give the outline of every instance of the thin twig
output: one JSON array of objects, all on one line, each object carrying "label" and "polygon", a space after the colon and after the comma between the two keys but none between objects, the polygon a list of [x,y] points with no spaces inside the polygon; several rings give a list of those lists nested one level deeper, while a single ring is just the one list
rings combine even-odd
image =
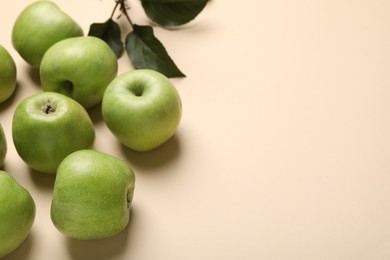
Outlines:
[{"label": "thin twig", "polygon": [[120,9],[121,11],[125,16],[133,29],[133,26],[134,28],[133,23],[131,19],[127,12],[126,0],[119,0],[120,4]]},{"label": "thin twig", "polygon": [[116,4],[111,14],[110,18],[112,19],[117,8],[120,3],[120,1],[118,0],[116,0]]}]

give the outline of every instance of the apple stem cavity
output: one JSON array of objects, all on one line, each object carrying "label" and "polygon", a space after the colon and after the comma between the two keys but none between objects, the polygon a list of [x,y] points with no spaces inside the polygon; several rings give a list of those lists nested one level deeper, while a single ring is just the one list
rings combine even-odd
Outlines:
[{"label": "apple stem cavity", "polygon": [[62,85],[63,93],[67,95],[69,95],[73,90],[73,84],[72,82],[67,80],[68,81],[64,81]]},{"label": "apple stem cavity", "polygon": [[41,109],[45,114],[50,114],[55,112],[56,108],[57,107],[51,104],[52,103],[48,103],[44,105]]},{"label": "apple stem cavity", "polygon": [[134,95],[138,97],[142,96],[143,95],[145,91],[145,87],[146,87],[143,83],[135,82],[133,82],[133,83],[129,85],[127,89]]},{"label": "apple stem cavity", "polygon": [[136,87],[131,89],[131,91],[135,96],[139,97],[143,95],[144,89],[142,86],[138,86]]}]

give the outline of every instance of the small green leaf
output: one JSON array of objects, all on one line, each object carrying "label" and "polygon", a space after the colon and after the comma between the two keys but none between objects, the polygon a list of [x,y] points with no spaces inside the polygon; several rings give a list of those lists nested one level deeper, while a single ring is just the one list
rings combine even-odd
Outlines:
[{"label": "small green leaf", "polygon": [[168,77],[186,77],[178,68],[168,54],[166,50],[160,41],[154,36],[153,29],[151,26],[141,26],[134,24],[133,29],[127,36],[125,42],[127,53],[136,68],[141,69],[152,69],[160,72]]},{"label": "small green leaf", "polygon": [[176,26],[182,25],[189,22],[195,18],[204,8],[208,2],[208,0],[142,0],[142,5],[145,11],[147,16],[153,21],[160,25],[165,27]]},{"label": "small green leaf", "polygon": [[123,43],[121,39],[121,33],[119,25],[110,18],[104,23],[93,23],[90,27],[90,29],[88,33],[89,36],[94,36],[99,38],[105,41],[111,48],[119,59],[123,52]]}]

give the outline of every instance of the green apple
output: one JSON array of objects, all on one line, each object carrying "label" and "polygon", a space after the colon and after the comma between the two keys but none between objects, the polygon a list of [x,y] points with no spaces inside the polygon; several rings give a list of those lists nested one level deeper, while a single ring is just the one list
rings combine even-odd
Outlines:
[{"label": "green apple", "polygon": [[16,87],[16,83],[17,71],[15,63],[12,57],[6,49],[1,45],[0,46],[0,103],[1,103],[7,100],[14,92]]},{"label": "green apple", "polygon": [[54,186],[51,208],[51,218],[53,223],[60,232],[67,236],[75,239],[86,240],[99,239],[113,236],[119,233],[126,227],[129,221],[130,209],[134,191],[135,181],[135,176],[131,168],[123,161],[113,156],[91,149],[87,149],[74,152],[65,158],[59,165]]},{"label": "green apple", "polygon": [[5,158],[7,153],[7,143],[3,128],[2,127],[0,124],[0,167],[2,167],[4,163]]},{"label": "green apple", "polygon": [[12,31],[12,42],[14,47],[23,59],[32,66],[38,68],[42,58],[47,49],[55,43],[64,39],[83,35],[83,30],[69,15],[65,13],[52,1],[36,1],[29,5],[20,13],[15,22]]},{"label": "green apple", "polygon": [[180,96],[174,86],[169,79],[162,74],[156,71],[145,69],[140,69],[123,73],[114,79],[107,88],[104,95],[102,105],[102,113],[104,121],[108,127],[121,143],[130,148],[137,151],[146,151],[151,150],[161,145],[174,135],[180,122],[182,109]]},{"label": "green apple", "polygon": [[0,171],[0,246],[0,257],[8,255],[21,245],[30,233],[35,217],[35,203],[29,192],[23,187],[10,175],[4,171]]},{"label": "green apple", "polygon": [[78,103],[72,99],[58,93],[46,92],[40,92],[24,99],[16,108],[13,116],[12,127],[12,135],[14,144],[17,152],[27,165],[36,170],[45,173],[55,173],[60,162],[69,154],[77,150],[89,148],[93,145],[95,137],[95,131],[91,120],[85,109]]},{"label": "green apple", "polygon": [[117,75],[118,65],[117,59],[111,48],[102,40],[96,37],[89,36],[66,39],[55,44],[46,52],[42,60],[40,71],[41,83],[44,91],[51,91],[63,94],[76,100],[87,109],[101,102],[105,90],[107,86]]}]

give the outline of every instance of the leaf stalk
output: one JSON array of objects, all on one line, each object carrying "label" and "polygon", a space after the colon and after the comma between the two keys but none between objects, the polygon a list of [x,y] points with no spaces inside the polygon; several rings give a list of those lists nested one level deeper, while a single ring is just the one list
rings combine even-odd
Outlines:
[{"label": "leaf stalk", "polygon": [[129,8],[126,2],[128,0],[116,0],[116,4],[112,13],[111,18],[112,18],[118,6],[120,6],[119,8],[121,12],[126,18],[132,28],[134,27],[133,23],[127,11]]}]

